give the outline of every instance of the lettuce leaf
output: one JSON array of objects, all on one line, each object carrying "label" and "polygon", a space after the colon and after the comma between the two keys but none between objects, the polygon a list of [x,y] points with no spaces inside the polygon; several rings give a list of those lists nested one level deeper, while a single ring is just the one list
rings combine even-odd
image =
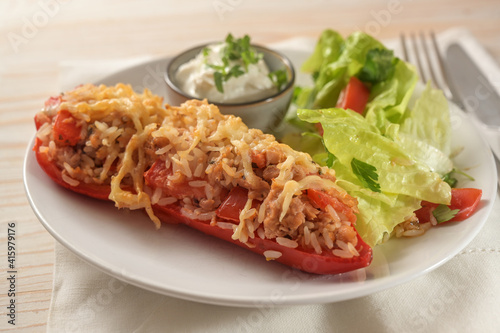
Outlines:
[{"label": "lettuce leaf", "polygon": [[394,75],[389,79],[373,86],[370,95],[370,100],[365,111],[365,116],[368,121],[384,133],[387,126],[392,123],[399,123],[403,118],[406,113],[408,106],[416,86],[418,80],[418,76],[413,66],[400,60],[396,65]]},{"label": "lettuce leaf", "polygon": [[306,73],[318,73],[322,70],[325,65],[337,60],[340,55],[342,51],[344,39],[339,33],[330,29],[328,29],[323,31],[315,47],[315,49],[311,56],[302,64],[301,70]]},{"label": "lettuce leaf", "polygon": [[448,102],[442,91],[431,88],[430,84],[427,85],[417,100],[414,107],[406,112],[405,116],[402,122],[400,131],[433,147],[448,155],[451,153],[451,123]]},{"label": "lettuce leaf", "polygon": [[[336,160],[331,167],[336,171],[337,184],[358,200],[359,213],[357,215],[356,229],[364,241],[372,247],[383,242],[388,239],[394,228],[398,224],[402,222],[416,210],[420,208],[420,200],[409,196],[382,192],[373,192],[363,186],[347,167],[343,165]],[[319,164],[324,166],[327,157],[327,153],[314,155],[314,160]]]},{"label": "lettuce leaf", "polygon": [[388,239],[395,226],[408,218],[413,212],[421,207],[419,199],[409,196],[397,194],[383,193],[374,194],[369,192],[364,188],[340,179],[336,183],[353,196],[357,198],[359,211],[357,218],[356,229],[364,241],[372,247],[383,242]]},{"label": "lettuce leaf", "polygon": [[408,195],[418,199],[436,203],[449,204],[451,197],[451,190],[448,184],[443,181],[438,173],[432,172],[428,166],[412,159],[396,142],[384,136],[364,118],[354,111],[335,108],[329,109],[298,109],[298,117],[305,121],[313,123],[320,122],[324,130],[323,138],[327,149],[344,165],[350,165],[353,158],[372,165],[377,169],[379,176],[378,181],[383,192]]},{"label": "lettuce leaf", "polygon": [[[421,200],[443,204],[449,204],[451,197],[451,187],[441,179],[440,175],[430,169],[428,165],[417,160],[407,153],[404,148],[391,138],[382,135],[376,126],[372,125],[363,117],[354,111],[335,108],[328,109],[298,109],[298,118],[311,123],[320,122],[324,130],[323,139],[326,149],[337,157],[331,167],[336,171],[337,183],[351,195],[358,199],[360,213],[358,215],[357,228],[364,240],[373,246],[383,241],[396,225],[404,221],[420,207]],[[352,167],[353,159],[359,160],[374,167],[378,175],[377,181],[380,186],[380,192],[370,190],[356,175]],[[314,156],[314,160],[324,165],[326,156],[322,153]],[[397,136],[397,131],[392,131],[393,135]]]}]

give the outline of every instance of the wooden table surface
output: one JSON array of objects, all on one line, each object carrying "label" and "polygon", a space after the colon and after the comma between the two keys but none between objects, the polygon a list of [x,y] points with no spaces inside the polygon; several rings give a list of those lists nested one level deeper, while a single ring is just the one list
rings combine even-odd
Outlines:
[{"label": "wooden table surface", "polygon": [[[324,28],[332,28],[346,35],[356,30],[363,30],[381,39],[398,37],[400,32],[442,30],[458,26],[467,27],[500,64],[500,2],[496,0],[363,0],[343,1],[313,0],[245,1],[241,0],[141,1],[12,0],[0,2],[0,258],[0,330],[19,329],[36,332],[45,331],[51,301],[55,241],[39,222],[30,207],[23,188],[22,166],[28,143],[34,133],[33,116],[42,106],[47,97],[59,93],[58,66],[62,60],[97,60],[147,56],[159,57],[172,54],[199,43],[223,38],[229,31],[237,36],[249,34],[254,42],[266,44],[297,36],[316,38]],[[9,324],[6,307],[9,303],[9,270],[15,270],[16,326]],[[9,226],[15,223],[11,234],[15,233],[15,267],[10,269],[7,255]]]}]

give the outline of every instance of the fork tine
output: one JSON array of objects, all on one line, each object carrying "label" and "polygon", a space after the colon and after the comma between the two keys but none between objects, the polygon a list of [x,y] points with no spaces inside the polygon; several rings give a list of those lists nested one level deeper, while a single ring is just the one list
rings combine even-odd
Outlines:
[{"label": "fork tine", "polygon": [[[403,52],[404,60],[410,63],[414,61],[421,79],[424,84],[427,83],[425,73],[429,73],[432,78],[431,82],[436,88],[441,90],[447,99],[451,101],[461,109],[465,109],[464,103],[454,89],[454,86],[450,82],[446,67],[437,41],[436,35],[432,29],[429,33],[430,38],[426,38],[425,34],[420,31],[419,38],[420,36],[419,43],[417,43],[414,33],[411,33],[411,47],[409,48],[404,32],[400,34],[400,39]],[[420,56],[423,52],[425,56],[425,63],[427,66],[423,69],[422,56]],[[423,51],[419,49],[419,44],[422,44]]]},{"label": "fork tine", "polygon": [[416,44],[413,37],[411,40],[412,37],[408,38],[407,37],[404,33],[400,33],[400,42],[402,47],[403,59],[407,62],[417,62],[415,65],[420,78],[423,82],[422,75],[423,77],[422,72],[421,63],[419,60],[417,53],[418,53]]},{"label": "fork tine", "polygon": [[453,95],[449,87],[450,87],[449,81],[446,73],[445,68],[444,62],[440,51],[438,46],[436,37],[434,31],[430,31],[431,40],[432,44],[437,61],[439,69],[440,74],[444,84],[443,84],[441,88],[448,99],[453,99]]},{"label": "fork tine", "polygon": [[406,62],[409,62],[408,50],[407,46],[406,37],[404,33],[401,33],[400,36],[400,41],[402,48],[403,53],[403,57]]},{"label": "fork tine", "polygon": [[417,40],[414,33],[413,32],[410,36],[412,43],[414,54],[416,59],[417,67],[418,70],[420,75],[421,80],[425,83],[427,82],[427,77],[425,73],[425,70],[423,66],[422,57],[420,52],[418,52],[419,48]]},{"label": "fork tine", "polygon": [[[417,41],[414,33],[410,33],[411,47],[408,47],[408,43],[404,34],[400,35],[401,44],[405,61],[410,62],[414,61],[421,79],[424,84],[428,82],[426,73],[430,75],[432,84],[438,89],[442,90],[445,96],[450,100],[463,109],[463,103],[455,95],[450,84],[449,78],[447,74],[446,67],[440,51],[435,33],[431,30],[429,33],[430,39],[422,32],[419,33],[419,40]],[[426,67],[424,69],[424,59]]]},{"label": "fork tine", "polygon": [[[433,69],[433,65],[428,45],[425,35],[421,32],[420,33],[420,37],[421,43],[428,66],[431,78],[431,81],[435,87],[442,90],[442,86],[439,82],[435,72]],[[435,57],[439,57],[438,49],[434,48]],[[438,63],[439,65],[439,60]]]}]

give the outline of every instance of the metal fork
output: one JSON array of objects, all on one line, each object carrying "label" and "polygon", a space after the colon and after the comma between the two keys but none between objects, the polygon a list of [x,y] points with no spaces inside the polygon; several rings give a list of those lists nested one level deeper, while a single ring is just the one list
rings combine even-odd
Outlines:
[{"label": "metal fork", "polygon": [[415,64],[419,73],[421,81],[425,84],[429,81],[436,88],[442,90],[446,97],[462,109],[464,109],[464,106],[460,98],[459,98],[453,94],[450,88],[449,80],[446,74],[445,67],[438,45],[434,31],[430,31],[429,37],[426,37],[424,33],[420,32],[417,37],[414,33],[410,34],[409,41],[405,34],[400,34],[400,40],[402,48],[404,60]]},{"label": "metal fork", "polygon": [[[424,33],[420,32],[417,37],[414,33],[410,34],[409,42],[404,34],[399,35],[402,48],[403,57],[405,61],[415,64],[419,73],[421,81],[426,84],[430,78],[431,84],[436,88],[442,90],[445,96],[456,105],[463,110],[465,110],[465,106],[460,98],[454,94],[450,88],[449,80],[446,74],[445,66],[438,45],[435,34],[432,30],[429,34],[430,38],[426,38]],[[500,190],[500,155],[494,155],[495,162],[497,167],[498,179],[498,187]]]}]

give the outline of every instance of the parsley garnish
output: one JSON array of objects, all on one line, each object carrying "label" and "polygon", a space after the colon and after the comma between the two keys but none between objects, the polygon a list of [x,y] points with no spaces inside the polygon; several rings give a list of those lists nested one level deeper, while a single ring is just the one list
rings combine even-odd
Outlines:
[{"label": "parsley garnish", "polygon": [[223,87],[222,82],[224,78],[223,73],[219,72],[214,72],[214,79],[216,86],[217,90],[221,92],[223,92]]},{"label": "parsley garnish", "polygon": [[[250,38],[247,34],[244,37],[235,39],[232,34],[228,34],[225,40],[225,44],[222,53],[222,65],[206,64],[211,68],[215,70],[214,75],[214,79],[217,90],[223,94],[224,90],[223,84],[232,77],[237,77],[242,75],[248,71],[248,66],[257,63],[263,58],[263,54],[256,51],[250,44]],[[287,81],[287,73],[283,70],[277,70],[269,74],[269,77],[279,90]],[[206,47],[202,52],[206,60],[210,50]],[[237,64],[233,64],[236,60]]]},{"label": "parsley garnish", "polygon": [[[255,49],[250,46],[250,37],[247,35],[241,38],[236,39],[229,33],[225,40],[225,45],[222,54],[222,65],[206,64],[215,70],[214,75],[214,79],[217,90],[222,93],[224,92],[223,83],[233,77],[237,77],[244,74],[250,64],[255,64],[264,56],[261,54],[256,52]],[[205,58],[207,57],[209,52],[207,48],[202,51]],[[231,64],[231,61],[237,61],[240,60],[241,64]]]},{"label": "parsley garnish", "polygon": [[216,70],[214,73],[214,79],[216,87],[219,92],[223,93],[223,82],[228,81],[232,76],[237,77],[245,73],[242,71],[240,65],[235,65],[230,68],[228,60],[223,57],[223,65],[217,66],[219,65],[207,65]]},{"label": "parsley garnish", "polygon": [[363,185],[368,188],[374,192],[381,192],[380,185],[378,182],[378,178],[377,169],[373,166],[357,159],[353,158],[351,162],[351,167],[353,172]]},{"label": "parsley garnish", "polygon": [[324,160],[327,167],[332,168],[334,163],[336,160],[337,159],[335,155],[330,152],[326,146],[325,142],[323,137],[317,133],[313,132],[303,132],[302,135],[304,136],[308,136],[315,137],[321,140],[321,142],[326,153],[326,159]]},{"label": "parsley garnish", "polygon": [[327,152],[327,156],[326,165],[330,168],[332,168],[335,161],[337,159],[336,156],[328,151]]},{"label": "parsley garnish", "polygon": [[442,179],[444,182],[448,183],[451,188],[455,187],[458,181],[455,177],[453,177],[454,170],[451,171],[443,176]]},{"label": "parsley garnish", "polygon": [[450,173],[445,174],[442,178],[443,181],[449,184],[451,188],[455,187],[458,182],[458,179],[453,175],[457,174],[461,175],[467,178],[472,181],[475,180],[473,177],[462,171],[460,170],[454,169],[449,172]]},{"label": "parsley garnish", "polygon": [[272,72],[268,75],[271,80],[278,90],[281,90],[281,87],[286,84],[288,80],[287,73],[284,69],[280,69],[282,70],[277,70]]},{"label": "parsley garnish", "polygon": [[459,211],[459,209],[457,209],[451,210],[448,206],[441,204],[440,203],[432,212],[432,213],[436,219],[437,223],[442,223],[451,220]]}]

